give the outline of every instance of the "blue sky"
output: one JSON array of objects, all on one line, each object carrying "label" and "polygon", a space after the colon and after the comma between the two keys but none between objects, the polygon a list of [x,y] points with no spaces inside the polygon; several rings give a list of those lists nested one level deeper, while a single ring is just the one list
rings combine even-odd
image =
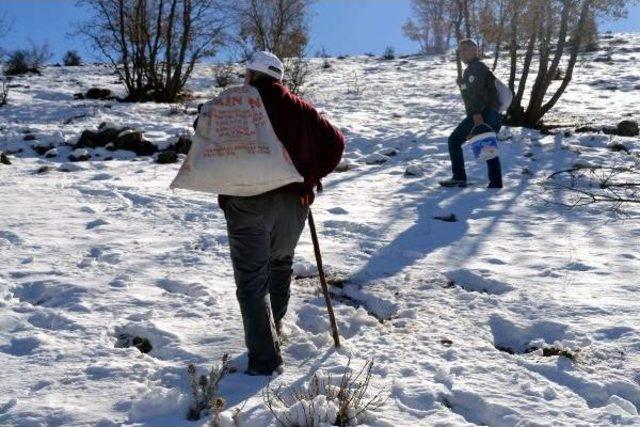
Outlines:
[{"label": "blue sky", "polygon": [[[318,0],[313,8],[310,53],[314,54],[324,46],[330,55],[371,53],[381,54],[386,46],[393,46],[398,53],[415,53],[419,46],[403,37],[401,27],[411,13],[410,0]],[[29,39],[38,44],[48,42],[54,55],[52,61],[59,61],[66,50],[77,49],[87,60],[97,60],[83,40],[67,36],[73,24],[84,17],[83,11],[75,6],[75,0],[0,0],[0,10],[4,10],[13,22],[13,31],[3,41],[4,46],[9,50],[28,46]],[[640,31],[640,6],[633,6],[626,20],[601,24],[601,30],[628,31]]]}]

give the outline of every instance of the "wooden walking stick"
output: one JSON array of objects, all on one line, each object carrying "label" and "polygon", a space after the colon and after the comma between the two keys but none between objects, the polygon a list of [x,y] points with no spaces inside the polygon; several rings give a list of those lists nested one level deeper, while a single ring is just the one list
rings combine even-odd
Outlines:
[{"label": "wooden walking stick", "polygon": [[327,307],[335,348],[340,347],[340,342],[338,329],[326,280],[323,267],[321,254],[314,219],[310,208],[308,218],[310,231],[314,247],[315,255],[322,289]]}]

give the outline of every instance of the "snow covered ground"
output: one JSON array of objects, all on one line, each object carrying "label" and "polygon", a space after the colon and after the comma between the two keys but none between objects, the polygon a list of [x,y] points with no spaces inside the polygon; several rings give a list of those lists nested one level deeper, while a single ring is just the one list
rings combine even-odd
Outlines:
[{"label": "snow covered ground", "polygon": [[[498,191],[484,189],[486,168],[467,160],[468,173],[478,184],[465,189],[440,189],[436,181],[450,176],[446,137],[464,112],[455,85],[455,65],[440,58],[380,59],[362,57],[330,60],[333,68],[323,71],[317,59],[307,94],[348,136],[346,159],[353,169],[331,175],[314,207],[329,276],[345,282],[334,290],[336,311],[344,348],[334,351],[316,277],[296,281],[286,323],[285,370],[271,385],[304,385],[315,374],[339,376],[351,355],[354,370],[374,358],[372,391],[385,390],[387,402],[364,421],[371,426],[445,426],[640,425],[640,234],[639,211],[629,207],[625,217],[603,206],[569,210],[551,203],[539,182],[549,174],[577,163],[639,165],[640,139],[590,134],[543,135],[524,129],[504,129],[502,155],[506,189]],[[212,196],[167,190],[180,165],[157,165],[152,158],[133,158],[132,153],[118,152],[114,161],[65,162],[71,148],[63,145],[104,121],[143,129],[147,138],[164,147],[189,131],[194,117],[168,104],[122,104],[110,101],[72,100],[72,94],[96,86],[121,91],[108,67],[86,66],[79,68],[47,68],[43,75],[14,79],[9,105],[0,109],[0,151],[24,150],[11,156],[12,166],[0,165],[0,425],[21,426],[138,425],[153,426],[206,425],[185,420],[190,394],[186,364],[195,363],[202,373],[228,352],[241,371],[247,360],[228,251],[224,217]],[[565,124],[614,124],[625,118],[639,119],[640,35],[622,34],[625,44],[612,44],[612,62],[582,61],[575,79],[549,120]],[[274,421],[262,398],[269,380],[236,373],[224,378],[221,391],[229,406],[223,418],[229,422],[233,409],[241,408],[241,426],[268,426]],[[198,68],[191,84],[196,97],[186,111],[217,92],[209,65]],[[297,252],[296,272],[305,276],[314,273],[311,239],[305,231]],[[148,354],[121,346],[120,334],[146,337],[154,348]],[[57,157],[45,160],[28,147],[32,144],[58,145]],[[610,151],[612,142],[623,143],[632,153]],[[433,219],[454,213],[457,223]],[[23,142],[26,129],[36,136],[36,141]],[[548,353],[564,349],[573,359]],[[90,153],[104,157],[108,153],[98,148]]]}]

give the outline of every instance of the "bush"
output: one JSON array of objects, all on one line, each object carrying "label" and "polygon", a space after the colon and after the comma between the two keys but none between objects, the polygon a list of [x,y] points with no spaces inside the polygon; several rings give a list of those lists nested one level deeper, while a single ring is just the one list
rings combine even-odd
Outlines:
[{"label": "bush", "polygon": [[310,76],[310,70],[308,62],[303,56],[298,57],[286,58],[284,62],[285,83],[292,92],[299,95],[302,94],[303,88]]},{"label": "bush", "polygon": [[267,387],[265,394],[266,404],[275,418],[278,425],[287,427],[324,425],[345,426],[357,425],[364,422],[368,411],[379,409],[383,405],[386,399],[381,391],[370,396],[369,389],[372,376],[373,361],[368,361],[357,373],[351,369],[349,359],[345,372],[337,382],[330,376],[325,376],[320,372],[315,373],[307,387],[285,391],[280,388],[274,389]]},{"label": "bush", "polygon": [[73,50],[69,50],[71,51],[67,51],[63,58],[63,62],[65,66],[80,66],[81,64],[81,58],[77,51]]},{"label": "bush", "polygon": [[396,55],[395,54],[395,50],[392,46],[388,46],[385,50],[382,58],[386,60],[391,60],[395,59]]},{"label": "bush", "polygon": [[231,364],[228,354],[224,354],[222,358],[222,362],[220,366],[214,366],[210,371],[208,375],[202,375],[198,376],[196,367],[192,364],[188,365],[188,370],[192,391],[193,402],[187,415],[187,419],[191,421],[200,420],[202,413],[209,413],[212,417],[212,425],[219,425],[219,414],[224,411],[226,404],[226,400],[219,395],[219,383],[225,375],[235,372],[235,368]]},{"label": "bush", "polygon": [[224,88],[230,85],[234,82],[235,78],[234,69],[233,64],[229,63],[224,64],[220,64],[214,67],[214,76],[216,84],[219,88]]},{"label": "bush", "polygon": [[34,45],[29,49],[21,49],[10,52],[5,63],[4,74],[8,76],[22,75],[30,73],[40,74],[40,70],[44,66],[45,62],[51,58],[51,54],[47,45],[46,44],[39,47]]},{"label": "bush", "polygon": [[8,101],[9,87],[8,89],[7,81],[6,79],[2,79],[0,85],[0,107],[6,105]]},{"label": "bush", "polygon": [[329,60],[330,57],[325,48],[324,47],[317,53],[317,57],[323,59],[322,65],[321,69],[330,69],[332,66],[330,61]]}]

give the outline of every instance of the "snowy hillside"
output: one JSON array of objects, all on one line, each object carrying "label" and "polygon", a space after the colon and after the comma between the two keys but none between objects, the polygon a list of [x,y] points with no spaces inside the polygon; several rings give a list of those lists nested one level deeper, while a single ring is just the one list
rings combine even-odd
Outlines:
[{"label": "snowy hillside", "polygon": [[[640,139],[570,131],[546,136],[530,130],[505,127],[501,133],[505,189],[486,190],[486,166],[475,164],[466,150],[468,175],[478,184],[464,189],[441,189],[436,182],[451,176],[446,139],[464,113],[455,82],[455,64],[440,58],[381,59],[358,57],[330,60],[332,67],[324,71],[316,59],[307,96],[343,129],[349,140],[342,170],[331,175],[313,207],[329,276],[336,282],[334,302],[344,348],[333,350],[326,312],[314,271],[313,247],[306,230],[297,251],[296,273],[307,278],[294,281],[292,301],[285,322],[285,373],[271,380],[271,387],[306,384],[314,374],[341,376],[349,359],[354,370],[373,358],[372,392],[383,391],[389,399],[363,421],[372,426],[447,426],[640,425],[640,209],[629,206],[623,215],[603,205],[570,210],[555,204],[540,184],[549,174],[577,164],[639,166]],[[168,190],[180,164],[163,165],[130,152],[89,149],[90,161],[69,163],[68,157],[81,132],[105,122],[141,129],[147,139],[163,148],[190,132],[197,104],[217,93],[210,66],[200,66],[190,84],[196,98],[185,106],[73,99],[73,94],[97,87],[123,92],[106,66],[48,67],[42,75],[14,79],[8,106],[0,108],[0,151],[8,152],[11,165],[0,165],[0,425],[19,426],[141,425],[150,426],[194,426],[208,423],[185,421],[191,395],[186,366],[192,362],[204,373],[228,352],[240,371],[223,379],[221,392],[227,403],[222,425],[230,425],[234,408],[242,426],[268,426],[274,421],[262,397],[270,380],[242,375],[247,358],[228,249],[224,217],[213,196]],[[602,42],[603,49],[581,62],[574,81],[547,121],[563,125],[614,125],[624,119],[640,120],[640,35],[622,34]],[[147,338],[153,349],[145,354],[125,341],[133,337]],[[610,150],[614,143],[622,144],[629,152]],[[49,152],[50,158],[37,155],[32,146]],[[453,213],[457,222],[437,220]]]}]

